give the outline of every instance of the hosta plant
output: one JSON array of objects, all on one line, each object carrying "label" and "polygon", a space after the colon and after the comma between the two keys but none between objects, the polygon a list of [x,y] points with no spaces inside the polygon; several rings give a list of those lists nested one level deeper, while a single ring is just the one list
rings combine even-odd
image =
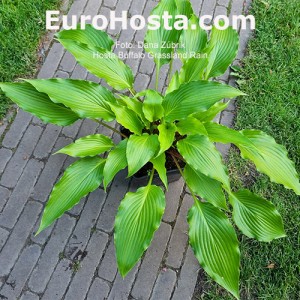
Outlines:
[{"label": "hosta plant", "polygon": [[[145,50],[153,56],[156,66],[158,83],[161,65],[172,63],[174,53],[181,54],[182,68],[172,76],[168,87],[164,94],[154,90],[134,91],[134,73],[112,51],[114,42],[106,33],[89,26],[84,30],[79,29],[59,32],[56,36],[58,41],[91,73],[105,80],[113,91],[90,81],[66,79],[25,80],[21,82],[0,84],[1,90],[24,110],[33,114],[46,123],[67,126],[80,119],[88,118],[105,126],[123,137],[118,144],[109,137],[99,134],[86,136],[63,148],[57,152],[79,158],[65,172],[54,187],[44,211],[38,232],[42,231],[74,206],[84,197],[102,184],[105,190],[119,171],[128,167],[128,176],[132,176],[147,164],[151,166],[148,184],[133,192],[129,192],[121,202],[116,216],[114,239],[118,268],[123,277],[133,268],[150,244],[154,234],[160,225],[166,204],[164,190],[168,188],[166,158],[171,159],[178,168],[194,200],[194,204],[188,212],[187,221],[189,225],[189,242],[201,266],[214,280],[238,298],[240,254],[237,237],[232,221],[245,236],[266,242],[285,236],[282,219],[271,202],[246,190],[232,191],[227,169],[214,143],[232,143],[238,147],[243,158],[251,160],[260,172],[268,175],[271,180],[293,190],[300,196],[300,185],[294,165],[287,157],[287,151],[271,137],[258,130],[248,130],[236,131],[214,122],[215,116],[227,107],[228,103],[221,100],[234,98],[244,94],[233,87],[216,82],[212,79],[223,74],[235,58],[238,48],[238,34],[231,28],[219,30],[214,27],[209,35],[198,26],[198,18],[194,15],[189,0],[162,0],[151,14],[161,15],[167,10],[172,15],[186,15],[189,20],[189,29],[184,31],[159,29],[154,31],[148,30],[145,39],[148,46]],[[165,188],[152,184],[155,173],[159,176]],[[160,47],[165,43],[180,43],[177,49]],[[127,130],[121,132],[119,127],[107,123],[115,120]],[[160,46],[151,48],[152,43]],[[202,54],[200,59],[194,54]]]}]

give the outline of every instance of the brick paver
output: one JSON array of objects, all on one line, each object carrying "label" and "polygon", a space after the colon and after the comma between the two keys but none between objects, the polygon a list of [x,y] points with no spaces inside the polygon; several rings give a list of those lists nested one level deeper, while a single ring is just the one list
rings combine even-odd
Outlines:
[{"label": "brick paver", "polygon": [[[0,126],[0,136],[2,143],[0,150],[0,299],[45,300],[76,299],[81,300],[116,299],[151,299],[158,300],[179,299],[192,299],[200,267],[188,243],[186,216],[187,210],[192,204],[192,200],[185,188],[183,180],[172,183],[166,195],[167,206],[161,227],[156,233],[152,244],[142,259],[128,275],[124,281],[117,272],[113,239],[113,223],[120,201],[128,190],[135,190],[135,184],[126,178],[126,171],[121,172],[115,179],[106,193],[100,188],[94,192],[49,228],[35,238],[34,234],[37,230],[43,207],[53,186],[63,171],[74,159],[61,155],[50,155],[56,150],[68,144],[79,137],[97,132],[111,134],[101,126],[89,120],[78,121],[70,127],[60,128],[50,124],[46,125],[26,112],[19,110],[13,123]],[[61,45],[54,42],[39,73],[38,78],[51,78],[51,77],[87,79],[97,82],[101,81],[83,69]],[[74,0],[69,12],[69,16],[73,14],[108,14],[111,9],[116,9],[118,14],[123,10],[129,10],[129,14],[142,14],[147,17],[158,1],[134,0],[129,1],[113,0]],[[198,15],[209,14],[239,14],[248,9],[251,0],[191,0],[195,11]],[[127,59],[127,63],[131,66],[136,77],[135,87],[138,91],[155,85],[155,66],[152,60]],[[145,31],[117,30],[108,31],[121,41],[142,41]],[[230,126],[234,120],[234,102],[217,118],[221,123]],[[240,48],[236,62],[243,57],[251,30],[241,32]],[[159,90],[165,90],[168,67],[163,65],[159,83]],[[219,80],[234,85],[229,69]],[[229,145],[217,145],[224,155],[229,151]],[[180,68],[180,61],[175,61],[174,70]],[[130,51],[137,53],[143,50],[134,48]]]}]

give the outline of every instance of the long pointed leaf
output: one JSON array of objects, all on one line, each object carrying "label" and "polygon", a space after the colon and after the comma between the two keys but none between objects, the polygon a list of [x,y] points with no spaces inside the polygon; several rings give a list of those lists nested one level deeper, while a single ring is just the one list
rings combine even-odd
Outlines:
[{"label": "long pointed leaf", "polygon": [[254,194],[247,190],[242,190],[237,192],[230,194],[230,201],[233,207],[233,217],[234,221],[241,231],[250,238],[254,238],[260,241],[269,242],[274,239],[280,238],[286,236],[284,231],[282,218],[272,203]]},{"label": "long pointed leaf", "polygon": [[112,93],[107,89],[95,83],[82,80],[62,79],[56,78],[58,79],[26,80],[31,84],[39,91],[48,95],[54,103],[61,103],[70,108],[80,116],[90,118],[101,118],[107,121],[112,121],[114,118],[114,114],[111,109],[109,103],[115,103],[116,101]]},{"label": "long pointed leaf", "polygon": [[31,113],[46,123],[51,123],[62,126],[66,126],[71,124],[78,120],[79,116],[71,110],[65,106],[54,103],[47,95],[38,91],[29,83],[24,82],[22,83],[0,83],[0,87],[7,97],[9,98],[21,107],[25,111]]},{"label": "long pointed leaf", "polygon": [[65,211],[69,210],[79,202],[81,198],[85,197],[89,193],[98,188],[102,181],[103,177],[103,169],[105,160],[99,157],[94,157],[92,158],[88,158],[80,159],[69,167],[67,169],[59,181],[54,187],[44,211],[39,229],[37,234],[52,224],[56,219],[60,218]]},{"label": "long pointed leaf", "polygon": [[95,156],[103,153],[111,149],[114,145],[111,139],[103,135],[99,134],[94,134],[96,135],[92,135],[86,136],[75,141],[74,143],[70,144],[63,148],[58,151],[56,152],[66,154],[70,156],[76,157],[80,157]]},{"label": "long pointed leaf", "polygon": [[154,233],[159,227],[165,208],[165,196],[160,187],[148,185],[150,186],[140,188],[134,193],[127,193],[120,205],[115,222],[115,230],[114,239],[116,250],[116,254],[119,272],[124,277],[133,267],[151,243]]},{"label": "long pointed leaf", "polygon": [[171,93],[167,94],[163,102],[163,106],[165,110],[165,120],[171,122],[177,120],[183,119],[187,117],[191,114],[201,111],[204,111],[208,109],[217,102],[224,98],[233,98],[243,94],[242,92],[229,86],[215,82],[207,81],[194,81],[182,85],[176,90]]},{"label": "long pointed leaf", "polygon": [[211,178],[222,182],[226,189],[230,190],[230,185],[226,167],[222,162],[221,154],[217,150],[213,143],[211,143],[207,137],[202,135],[191,135],[186,138],[181,140],[177,143],[177,147],[180,153],[188,164],[192,166],[196,170]]},{"label": "long pointed leaf", "polygon": [[239,282],[239,270],[240,254],[236,234],[226,215],[210,203],[201,203],[198,200],[190,210],[188,215],[189,231],[189,241],[200,264],[204,269],[212,278],[214,280],[230,292],[237,298],[239,298],[239,290],[238,286]]},{"label": "long pointed leaf", "polygon": [[158,138],[157,135],[152,135],[144,134],[140,136],[131,135],[128,140],[126,153],[128,164],[128,178],[134,174],[146,164],[157,153],[159,146]]}]

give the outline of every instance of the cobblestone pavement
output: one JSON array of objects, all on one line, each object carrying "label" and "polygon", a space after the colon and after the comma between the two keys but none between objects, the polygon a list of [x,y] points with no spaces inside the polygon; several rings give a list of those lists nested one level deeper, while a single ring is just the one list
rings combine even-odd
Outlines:
[{"label": "cobblestone pavement", "polygon": [[[123,281],[117,272],[113,242],[113,228],[114,218],[120,201],[128,190],[135,190],[135,184],[127,179],[124,172],[118,175],[113,182],[107,194],[101,189],[97,190],[57,221],[55,224],[34,238],[43,209],[53,185],[72,160],[62,155],[50,156],[54,151],[68,144],[76,138],[97,132],[109,134],[106,129],[89,120],[79,121],[69,127],[61,128],[50,124],[46,125],[28,114],[20,110],[11,126],[4,125],[0,126],[0,136],[2,140],[0,153],[0,299],[20,300],[91,299],[153,299],[158,300],[176,299],[180,300],[192,299],[200,268],[188,244],[186,214],[193,201],[185,190],[183,180],[171,183],[167,196],[167,206],[163,221],[150,247],[139,264],[134,268]],[[54,77],[84,79],[100,82],[77,64],[70,54],[66,53],[61,45],[54,42],[39,73],[38,78],[49,78]],[[112,8],[118,12],[128,10],[130,14],[142,14],[146,17],[157,3],[151,0],[134,0],[130,1],[112,0],[74,0],[68,14],[108,14]],[[249,5],[249,0],[192,0],[196,14],[241,14]],[[142,60],[128,59],[127,62],[131,67],[136,76],[136,90],[154,86],[154,63],[148,59]],[[135,32],[131,30],[123,31],[119,28],[109,33],[121,41],[143,41],[144,31]],[[230,105],[219,118],[220,123],[231,125],[233,118],[234,105]],[[242,59],[250,31],[242,31],[238,59]],[[158,88],[165,89],[167,69],[163,66]],[[228,72],[219,79],[233,85],[234,81]],[[228,147],[218,145],[224,154],[228,151]],[[180,67],[176,61],[175,66]]]}]

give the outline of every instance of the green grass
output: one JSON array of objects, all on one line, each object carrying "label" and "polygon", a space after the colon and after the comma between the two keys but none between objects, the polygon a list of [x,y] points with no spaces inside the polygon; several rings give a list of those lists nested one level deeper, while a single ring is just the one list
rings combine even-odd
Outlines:
[{"label": "green grass", "polygon": [[[248,54],[244,61],[244,65],[240,75],[244,78],[239,87],[249,96],[241,98],[238,102],[237,116],[235,125],[236,129],[253,128],[259,129],[273,136],[277,142],[283,144],[288,150],[290,158],[296,163],[297,172],[300,172],[300,29],[300,7],[299,0],[271,0],[258,1],[254,0],[252,12],[256,17],[257,25],[255,36],[249,44]],[[258,242],[240,235],[242,257],[241,266],[241,299],[250,299],[295,300],[300,298],[300,199],[293,192],[286,190],[281,186],[270,182],[266,176],[258,174],[252,164],[246,163],[241,159],[237,150],[233,148],[229,156],[229,168],[235,189],[244,186],[272,201],[280,212],[284,220],[287,238],[276,240],[268,244]],[[206,278],[203,282],[205,287],[199,293],[199,299],[234,299],[221,288]],[[273,269],[266,267],[272,263],[276,264]]]},{"label": "green grass", "polygon": [[[15,78],[32,76],[36,72],[37,64],[37,48],[38,48],[41,36],[45,31],[45,14],[46,10],[57,9],[61,1],[59,0],[45,0],[41,1],[33,0],[1,0],[0,7],[0,80],[1,82],[14,80]],[[4,116],[11,102],[6,98],[0,94],[0,119]]]}]

